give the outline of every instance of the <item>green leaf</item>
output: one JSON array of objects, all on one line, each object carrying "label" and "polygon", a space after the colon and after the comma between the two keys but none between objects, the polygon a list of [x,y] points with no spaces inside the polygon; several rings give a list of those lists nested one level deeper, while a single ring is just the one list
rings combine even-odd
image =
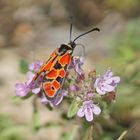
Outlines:
[{"label": "green leaf", "polygon": [[21,98],[18,96],[13,96],[11,99],[12,104],[13,103],[17,103],[21,101]]},{"label": "green leaf", "polygon": [[79,104],[81,103],[75,100],[73,100],[69,108],[67,115],[68,118],[71,118],[77,113]]},{"label": "green leaf", "polygon": [[20,67],[20,71],[24,74],[28,71],[28,64],[26,60],[22,59],[20,61],[20,65],[19,63]]}]

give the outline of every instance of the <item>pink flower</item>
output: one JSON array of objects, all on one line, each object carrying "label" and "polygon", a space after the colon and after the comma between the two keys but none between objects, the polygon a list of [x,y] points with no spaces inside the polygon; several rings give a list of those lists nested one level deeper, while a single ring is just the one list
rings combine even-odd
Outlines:
[{"label": "pink flower", "polygon": [[84,74],[83,73],[83,71],[81,67],[84,63],[84,58],[82,57],[73,57],[73,63],[75,71],[80,75]]},{"label": "pink flower", "polygon": [[82,105],[79,109],[77,113],[77,116],[82,117],[84,117],[85,115],[86,120],[90,122],[93,120],[94,116],[95,115],[93,114],[98,115],[101,113],[101,109],[96,105],[92,103],[94,102],[91,100],[87,100],[89,101],[84,101],[82,104]]},{"label": "pink flower", "polygon": [[39,60],[35,60],[33,63],[29,64],[28,68],[29,68],[30,71],[37,72],[43,64],[43,62]]},{"label": "pink flower", "polygon": [[30,90],[28,87],[29,86],[25,83],[26,84],[20,83],[16,83],[15,86],[15,91],[17,96],[19,96],[23,97],[27,95]]},{"label": "pink flower", "polygon": [[76,73],[76,82],[81,82],[79,81],[84,80],[85,77],[83,76],[85,75],[83,69],[82,70],[82,66],[84,63],[84,58],[82,57],[73,57],[73,58],[69,67],[69,69],[74,69],[74,70]]},{"label": "pink flower", "polygon": [[118,86],[117,85],[120,81],[120,77],[116,76],[113,76],[113,73],[110,69],[106,71],[105,74],[104,74],[101,76],[97,77],[95,83],[94,84],[94,88],[96,88],[96,91],[101,95],[103,95],[107,93],[107,92],[111,92],[116,90],[114,89]]},{"label": "pink flower", "polygon": [[41,102],[45,104],[49,104],[48,103],[52,106],[56,106],[61,103],[61,100],[62,102],[64,96],[67,96],[67,91],[63,89],[59,90],[59,91],[56,95],[55,97],[51,98],[48,99],[44,94],[42,90],[41,91],[42,87],[42,86],[44,74],[43,72],[34,82],[33,80],[33,76],[34,78],[35,74],[40,68],[43,63],[42,62],[37,60],[38,61],[36,61],[29,65],[29,70],[26,75],[27,75],[27,81],[24,83],[19,83],[15,84],[15,87],[16,95],[22,97],[28,96],[26,95],[30,92],[39,95],[37,96],[41,98]]},{"label": "pink flower", "polygon": [[15,91],[17,96],[19,96],[23,97],[27,95],[28,93],[32,91],[32,93],[37,94],[40,92],[41,88],[41,84],[43,80],[43,76],[41,74],[36,81],[32,81],[32,80],[35,75],[36,74],[32,73],[35,72],[37,70],[38,70],[41,65],[41,61],[35,61],[35,62],[29,65],[29,69],[33,71],[33,72],[30,72],[32,71],[28,71],[26,75],[27,79],[28,80],[24,83],[16,83],[15,86]]},{"label": "pink flower", "polygon": [[70,85],[69,88],[69,89],[71,92],[75,92],[79,89],[78,88],[77,86],[73,84],[74,85]]},{"label": "pink flower", "polygon": [[84,100],[92,100],[94,96],[94,93],[90,91],[87,91],[84,97]]}]

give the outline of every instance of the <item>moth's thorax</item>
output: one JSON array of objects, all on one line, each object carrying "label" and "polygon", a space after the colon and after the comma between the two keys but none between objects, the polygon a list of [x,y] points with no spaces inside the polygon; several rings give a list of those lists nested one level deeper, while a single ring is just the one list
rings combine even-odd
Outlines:
[{"label": "moth's thorax", "polygon": [[72,42],[68,43],[68,44],[73,50],[76,46],[75,42],[70,41]]},{"label": "moth's thorax", "polygon": [[61,56],[62,55],[66,53],[72,54],[74,48],[69,44],[62,44],[58,50],[58,52]]}]

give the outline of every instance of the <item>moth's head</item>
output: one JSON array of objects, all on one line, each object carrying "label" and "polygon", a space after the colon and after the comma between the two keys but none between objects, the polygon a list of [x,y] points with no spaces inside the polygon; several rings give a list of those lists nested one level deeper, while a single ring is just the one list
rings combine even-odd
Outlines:
[{"label": "moth's head", "polygon": [[82,34],[81,34],[78,36],[73,40],[72,39],[72,22],[70,25],[70,42],[68,43],[69,47],[70,45],[73,50],[76,46],[77,45],[79,45],[75,43],[76,40],[85,35],[89,33],[94,31],[98,31],[99,33],[100,29],[98,28],[94,28]]},{"label": "moth's head", "polygon": [[73,45],[69,44],[62,44],[58,50],[59,54],[62,55],[66,53],[72,54],[70,53],[72,53],[74,48],[73,49],[74,45],[73,43]]},{"label": "moth's head", "polygon": [[70,45],[73,50],[76,46],[76,43],[71,41],[72,42],[68,43],[69,47]]},{"label": "moth's head", "polygon": [[70,42],[67,44],[62,44],[59,49],[58,51],[60,55],[62,55],[67,52],[70,54],[72,54],[73,51],[76,46],[77,45],[79,45],[75,43],[75,41],[86,34],[87,34],[93,31],[100,31],[99,28],[94,28],[78,36],[72,41],[71,37],[72,31],[72,25],[71,23],[70,30]]}]

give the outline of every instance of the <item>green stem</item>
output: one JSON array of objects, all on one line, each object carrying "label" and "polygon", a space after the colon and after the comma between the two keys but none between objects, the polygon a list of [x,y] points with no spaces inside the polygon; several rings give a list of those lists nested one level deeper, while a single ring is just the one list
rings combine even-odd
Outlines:
[{"label": "green stem", "polygon": [[32,119],[32,126],[34,131],[38,131],[40,127],[39,120],[39,115],[37,105],[37,99],[36,95],[33,99],[33,106]]},{"label": "green stem", "polygon": [[124,131],[119,137],[117,140],[122,140],[127,133],[127,131]]}]

